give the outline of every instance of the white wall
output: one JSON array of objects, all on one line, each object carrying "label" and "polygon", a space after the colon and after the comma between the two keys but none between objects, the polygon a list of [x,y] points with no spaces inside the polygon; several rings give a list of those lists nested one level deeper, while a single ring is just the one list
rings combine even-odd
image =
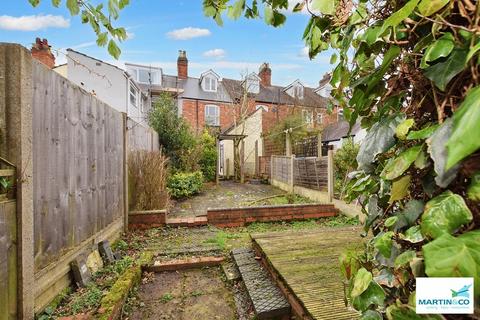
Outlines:
[{"label": "white wall", "polygon": [[[248,136],[244,139],[245,145],[245,174],[252,176],[255,174],[255,141],[258,141],[258,155],[263,156],[263,144],[261,136],[262,132],[262,119],[263,111],[258,109],[255,113],[245,120],[244,125],[244,130],[243,134]],[[223,172],[226,173],[226,164],[228,159],[230,165],[228,175],[233,177],[234,171],[234,156],[233,141],[226,140],[221,142],[223,145],[224,151]],[[228,134],[242,134],[242,125],[238,125],[237,127],[228,132]]]},{"label": "white wall", "polygon": [[95,92],[96,97],[103,101],[119,112],[127,112],[127,79],[122,70],[113,66],[72,51],[68,51],[67,59],[68,63],[68,79],[81,87],[91,93]]}]

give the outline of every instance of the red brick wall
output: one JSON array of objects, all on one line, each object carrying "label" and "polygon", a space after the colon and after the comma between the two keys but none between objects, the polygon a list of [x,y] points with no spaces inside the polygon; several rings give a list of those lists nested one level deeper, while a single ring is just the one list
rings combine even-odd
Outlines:
[{"label": "red brick wall", "polygon": [[182,116],[190,125],[192,129],[196,132],[202,131],[205,127],[205,106],[210,104],[219,106],[220,111],[220,126],[222,130],[224,130],[232,125],[234,118],[234,107],[229,104],[209,101],[184,99],[182,102]]},{"label": "red brick wall", "polygon": [[130,229],[147,229],[152,228],[161,227],[165,226],[166,222],[166,212],[158,212],[154,213],[136,213],[134,214],[130,213],[128,220]]},{"label": "red brick wall", "polygon": [[338,214],[338,209],[335,208],[333,204],[298,204],[296,205],[264,206],[260,207],[228,208],[212,209],[208,209],[207,213],[208,223],[219,227],[240,227],[253,222],[261,222],[282,221],[299,220],[334,216]]}]

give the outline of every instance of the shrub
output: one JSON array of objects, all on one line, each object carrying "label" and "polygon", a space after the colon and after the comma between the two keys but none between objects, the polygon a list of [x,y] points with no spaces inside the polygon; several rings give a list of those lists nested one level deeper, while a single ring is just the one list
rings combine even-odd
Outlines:
[{"label": "shrub", "polygon": [[215,138],[211,135],[205,130],[200,137],[201,155],[199,162],[200,167],[206,181],[213,181],[216,176],[216,164],[218,153],[217,151]]},{"label": "shrub", "polygon": [[129,176],[129,196],[130,210],[148,210],[163,209],[167,207],[169,203],[169,197],[166,186],[168,173],[168,167],[167,169],[168,160],[161,151],[135,151],[130,153],[128,162]]},{"label": "shrub", "polygon": [[345,191],[345,187],[347,180],[347,175],[351,172],[357,168],[357,163],[356,159],[359,149],[359,145],[354,143],[353,139],[349,138],[344,141],[341,148],[336,151],[334,157],[334,169],[335,179],[334,186],[335,194],[338,195],[339,199],[342,199]]},{"label": "shrub", "polygon": [[195,171],[197,172],[189,173],[179,172],[172,175],[170,177],[168,180],[168,189],[172,197],[178,199],[182,198],[186,198],[198,193],[202,189],[204,179],[201,171]]},{"label": "shrub", "polygon": [[167,93],[163,93],[155,102],[148,116],[149,124],[159,134],[159,141],[166,155],[169,157],[171,165],[175,170],[186,171],[198,170],[198,164],[197,139],[193,134],[188,124],[185,120],[177,115],[177,107],[173,98]]}]

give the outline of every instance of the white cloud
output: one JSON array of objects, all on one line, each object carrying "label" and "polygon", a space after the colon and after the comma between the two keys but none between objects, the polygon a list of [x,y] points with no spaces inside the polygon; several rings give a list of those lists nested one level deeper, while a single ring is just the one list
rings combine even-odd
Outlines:
[{"label": "white cloud", "polygon": [[211,34],[210,30],[201,28],[187,27],[185,28],[173,30],[167,33],[166,35],[170,38],[176,40],[188,40],[193,38],[200,37],[208,36]]},{"label": "white cloud", "polygon": [[70,25],[70,20],[63,17],[64,16],[46,15],[36,15],[15,17],[11,16],[3,15],[0,18],[0,29],[12,30],[25,31],[34,31],[49,28],[68,28]]},{"label": "white cloud", "polygon": [[94,41],[90,41],[92,42],[86,42],[75,45],[70,47],[70,48],[75,50],[84,48],[91,47],[96,45],[96,42]]},{"label": "white cloud", "polygon": [[305,46],[306,47],[304,47],[299,51],[298,56],[300,57],[304,57],[308,58],[309,56],[309,48]]},{"label": "white cloud", "polygon": [[217,49],[219,48],[215,49],[209,50],[203,53],[203,56],[207,57],[211,57],[219,59],[224,58],[226,54],[226,51],[223,49]]}]

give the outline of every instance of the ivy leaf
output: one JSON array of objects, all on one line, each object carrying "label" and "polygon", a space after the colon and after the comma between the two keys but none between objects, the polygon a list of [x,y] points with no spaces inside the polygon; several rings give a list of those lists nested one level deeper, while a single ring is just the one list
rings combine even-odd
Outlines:
[{"label": "ivy leaf", "polygon": [[459,49],[455,48],[452,52],[448,58],[444,62],[439,62],[425,69],[424,74],[427,78],[431,80],[440,90],[445,91],[446,87],[450,81],[452,79],[465,68],[466,63],[466,59],[468,51],[464,49]]},{"label": "ivy leaf", "polygon": [[403,174],[411,165],[417,158],[422,149],[422,145],[418,145],[410,148],[398,155],[394,160],[389,162],[384,168],[380,176],[384,179],[389,180],[393,180],[397,178]]},{"label": "ivy leaf", "polygon": [[396,224],[398,220],[398,217],[396,216],[392,216],[388,218],[387,218],[384,223],[385,227],[390,228]]},{"label": "ivy leaf", "polygon": [[366,232],[367,232],[371,225],[382,215],[383,211],[379,208],[378,203],[378,196],[376,195],[372,195],[369,199],[368,205],[367,207],[368,215],[365,221],[365,223],[364,227]]},{"label": "ivy leaf", "polygon": [[393,287],[397,287],[399,283],[398,282],[390,268],[383,268],[378,274],[378,275],[374,277],[374,281],[378,283],[379,285],[388,287],[392,288]]},{"label": "ivy leaf", "polygon": [[480,122],[480,86],[478,86],[468,91],[468,92],[466,97],[453,116],[453,127],[451,135],[448,140],[447,144],[448,154],[446,166],[446,169],[450,169],[456,164],[480,148],[480,141],[478,133],[478,126]]},{"label": "ivy leaf", "polygon": [[411,227],[406,231],[404,235],[401,236],[402,239],[409,242],[414,243],[418,243],[424,240],[424,238],[421,232],[421,227],[418,225]]},{"label": "ivy leaf", "polygon": [[430,277],[474,277],[475,288],[474,291],[477,298],[480,294],[480,230],[474,230],[456,237],[454,237],[449,234],[444,234],[431,242],[423,246],[422,250],[424,255],[425,260],[426,274]]},{"label": "ivy leaf", "polygon": [[422,0],[418,5],[418,9],[420,13],[424,16],[430,16],[435,13],[441,9],[447,4],[451,1],[449,0]]},{"label": "ivy leaf", "polygon": [[467,190],[467,197],[471,200],[476,201],[480,201],[480,171],[478,171],[471,177],[471,182]]},{"label": "ivy leaf", "polygon": [[395,12],[387,18],[384,22],[380,31],[380,35],[381,34],[387,29],[390,27],[395,27],[397,26],[407,18],[408,18],[418,4],[419,0],[410,0],[400,9]]},{"label": "ivy leaf", "polygon": [[66,5],[68,9],[69,10],[71,15],[73,16],[78,14],[80,9],[79,10],[79,5],[77,0],[67,0],[66,3]]},{"label": "ivy leaf", "polygon": [[395,137],[394,139],[395,130],[399,123],[404,120],[404,116],[396,116],[394,117],[390,117],[376,123],[369,129],[367,134],[361,144],[357,157],[358,168],[362,170],[369,171],[377,155],[390,149],[395,143]]},{"label": "ivy leaf", "polygon": [[441,37],[430,45],[425,52],[422,59],[420,67],[423,69],[429,66],[426,62],[431,62],[443,57],[447,57],[451,53],[455,46],[455,40],[452,34],[448,32]]},{"label": "ivy leaf", "polygon": [[427,202],[422,218],[421,226],[422,232],[425,236],[435,239],[445,233],[451,234],[463,225],[469,223],[473,218],[472,213],[465,203],[464,199],[459,195],[448,190]]},{"label": "ivy leaf", "polygon": [[413,308],[407,305],[397,305],[393,304],[388,306],[386,310],[386,315],[388,320],[440,320],[444,319],[441,315],[429,315],[417,314]]},{"label": "ivy leaf", "polygon": [[428,125],[420,130],[416,131],[410,131],[407,136],[406,140],[417,140],[426,139],[430,137],[436,130],[439,126],[438,124],[433,124],[435,125]]},{"label": "ivy leaf", "polygon": [[393,243],[392,238],[395,232],[389,231],[382,234],[380,234],[375,238],[374,245],[377,250],[386,258],[390,258],[391,256]]},{"label": "ivy leaf", "polygon": [[385,293],[381,286],[376,283],[375,281],[371,281],[367,289],[359,296],[354,298],[352,302],[354,308],[358,310],[363,311],[367,310],[371,305],[383,306],[385,299]]},{"label": "ivy leaf", "polygon": [[447,170],[446,171],[447,155],[447,141],[451,139],[451,135],[453,124],[452,118],[448,118],[435,132],[427,141],[428,149],[430,156],[434,162],[434,169],[436,174],[435,181],[437,185],[443,188],[447,187],[455,178],[459,168],[459,165],[457,165]]},{"label": "ivy leaf", "polygon": [[429,158],[426,152],[422,149],[423,150],[419,153],[417,158],[414,163],[415,167],[419,168],[417,169],[422,169],[426,168],[429,164]]},{"label": "ivy leaf", "polygon": [[117,45],[114,40],[111,39],[108,44],[108,50],[109,54],[113,56],[116,59],[118,59],[121,53],[121,51],[119,47]]},{"label": "ivy leaf", "polygon": [[315,10],[317,10],[323,14],[327,15],[331,15],[335,14],[336,9],[335,8],[335,1],[331,0],[313,0],[311,4],[312,8]]},{"label": "ivy leaf", "polygon": [[410,184],[411,178],[410,174],[405,176],[397,180],[393,180],[392,186],[391,193],[389,201],[390,204],[394,202],[395,201],[400,200],[407,196],[408,192],[408,188]]},{"label": "ivy leaf", "polygon": [[395,268],[398,268],[410,263],[415,257],[416,259],[416,252],[412,250],[408,250],[396,257],[395,262]]},{"label": "ivy leaf", "polygon": [[405,227],[414,225],[419,216],[423,213],[424,209],[424,205],[423,201],[417,200],[411,200],[406,203],[404,210],[397,214],[398,221],[395,227],[395,232]]},{"label": "ivy leaf", "polygon": [[478,41],[477,44],[470,49],[466,58],[466,62],[468,62],[480,49],[480,41]]},{"label": "ivy leaf", "polygon": [[372,274],[364,268],[360,268],[357,272],[355,276],[353,284],[353,288],[351,292],[351,297],[354,298],[358,296],[364,292],[368,287],[373,278]]},{"label": "ivy leaf", "polygon": [[405,140],[407,136],[407,134],[410,129],[414,124],[414,119],[406,119],[406,120],[399,124],[399,125],[396,129],[395,133],[397,137],[401,140]]},{"label": "ivy leaf", "polygon": [[361,317],[360,320],[382,320],[383,318],[381,314],[377,311],[373,310],[368,310],[364,312]]}]

